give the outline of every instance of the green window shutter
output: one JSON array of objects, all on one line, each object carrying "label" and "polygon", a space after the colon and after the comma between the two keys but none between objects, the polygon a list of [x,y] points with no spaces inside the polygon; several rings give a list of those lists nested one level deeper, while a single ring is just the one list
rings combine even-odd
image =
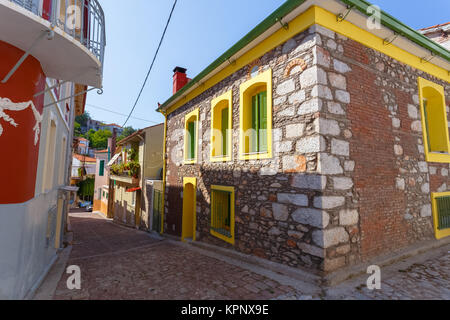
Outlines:
[{"label": "green window shutter", "polygon": [[222,155],[227,156],[228,154],[228,137],[227,130],[229,126],[228,116],[229,110],[228,108],[224,108],[222,111],[222,120],[221,124],[222,138]]},{"label": "green window shutter", "polygon": [[188,123],[188,142],[187,149],[188,147],[187,153],[188,151],[187,158],[190,160],[195,158],[195,146],[196,136],[195,138],[196,130],[196,122],[194,121]]},{"label": "green window shutter", "polygon": [[264,152],[268,151],[267,136],[267,123],[268,119],[267,118],[267,92],[262,92],[258,95],[259,101],[259,125],[258,140],[259,146],[258,151],[260,152]]},{"label": "green window shutter", "polygon": [[426,129],[425,127],[427,140],[428,147],[428,151],[431,152],[432,148],[431,149],[430,138],[429,124],[428,119],[428,112],[427,114],[428,103],[426,99],[424,99],[423,102],[424,111],[425,121]]},{"label": "green window shutter", "polygon": [[99,176],[104,176],[104,169],[105,161],[103,160],[100,161]]},{"label": "green window shutter", "polygon": [[258,144],[259,122],[259,111],[258,113],[259,106],[259,102],[258,95],[256,95],[252,97],[252,116],[251,127],[252,131],[250,137],[250,152],[258,152]]}]

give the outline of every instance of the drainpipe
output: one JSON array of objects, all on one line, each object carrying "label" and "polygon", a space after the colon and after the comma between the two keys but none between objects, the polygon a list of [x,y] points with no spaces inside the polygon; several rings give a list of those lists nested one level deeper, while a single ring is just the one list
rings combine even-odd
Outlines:
[{"label": "drainpipe", "polygon": [[166,163],[167,159],[166,152],[167,130],[167,113],[161,110],[160,112],[164,115],[165,119],[164,124],[164,134],[163,155],[163,160],[164,158],[163,167],[163,186],[162,203],[161,224],[161,234],[165,233],[164,232],[164,228],[165,208],[165,204],[166,184]]}]

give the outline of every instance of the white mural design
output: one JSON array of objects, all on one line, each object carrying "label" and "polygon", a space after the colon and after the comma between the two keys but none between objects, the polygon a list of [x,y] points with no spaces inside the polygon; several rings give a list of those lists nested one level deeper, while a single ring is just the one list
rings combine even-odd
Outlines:
[{"label": "white mural design", "polygon": [[[40,130],[40,124],[43,120],[43,116],[39,113],[34,104],[33,101],[31,101],[20,103],[13,103],[10,99],[6,98],[0,98],[0,120],[2,119],[9,123],[14,127],[18,127],[18,124],[7,114],[3,111],[22,111],[30,107],[32,110],[36,120],[36,123],[33,129],[35,132],[35,136],[34,145],[38,145],[37,144],[39,140]],[[0,137],[2,134],[4,129],[0,123]]]}]

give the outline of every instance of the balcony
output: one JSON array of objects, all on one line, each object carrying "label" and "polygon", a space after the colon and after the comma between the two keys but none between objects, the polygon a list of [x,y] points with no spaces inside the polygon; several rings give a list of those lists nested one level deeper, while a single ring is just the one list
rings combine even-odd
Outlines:
[{"label": "balcony", "polygon": [[130,185],[131,186],[138,186],[139,184],[139,178],[133,177],[126,175],[112,175],[110,176],[111,180],[119,182]]},{"label": "balcony", "polygon": [[0,40],[19,48],[39,60],[47,77],[65,81],[70,81],[84,85],[102,88],[103,65],[106,40],[104,14],[98,0],[0,0]]}]

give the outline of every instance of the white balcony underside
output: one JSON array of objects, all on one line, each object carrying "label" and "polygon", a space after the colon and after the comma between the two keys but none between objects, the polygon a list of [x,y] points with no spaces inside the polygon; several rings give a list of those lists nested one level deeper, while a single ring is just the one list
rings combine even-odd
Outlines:
[{"label": "white balcony underside", "polygon": [[[40,61],[41,65],[46,76],[52,78],[60,80],[66,80],[89,86],[100,88],[102,85],[101,63],[94,55],[77,40],[57,27],[54,27],[55,35],[53,40],[48,40],[45,36],[33,47],[30,53],[35,58]],[[10,44],[24,51],[28,51],[37,38],[44,32],[51,29],[50,22],[38,16],[7,0],[0,0],[0,40]],[[1,78],[7,75],[0,75]]]}]

